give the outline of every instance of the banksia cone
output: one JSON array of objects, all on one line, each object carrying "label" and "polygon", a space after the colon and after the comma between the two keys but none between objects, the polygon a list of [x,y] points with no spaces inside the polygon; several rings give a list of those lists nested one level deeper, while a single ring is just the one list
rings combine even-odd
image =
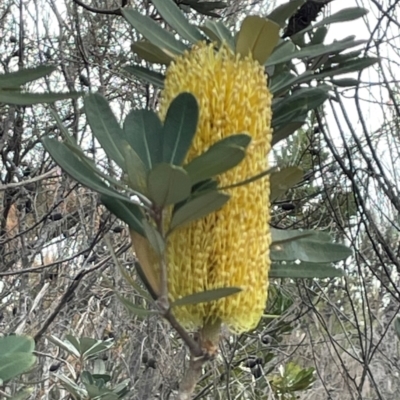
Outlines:
[{"label": "banksia cone", "polygon": [[[177,230],[168,238],[167,249],[168,287],[171,300],[202,291],[225,287],[241,287],[243,292],[212,302],[174,308],[174,314],[184,327],[196,328],[223,322],[233,331],[238,333],[250,330],[258,324],[266,304],[268,284],[270,235],[269,222],[270,217],[269,182],[267,176],[252,183],[229,190],[231,198],[222,209]],[[200,111],[199,122],[195,138],[186,161],[190,160],[202,153],[218,140],[237,133],[246,133],[253,137],[245,158],[237,167],[217,177],[220,185],[225,186],[241,181],[269,168],[267,158],[271,145],[271,95],[267,87],[263,67],[250,57],[240,57],[224,46],[217,51],[212,44],[201,43],[175,60],[168,68],[160,103],[160,115],[163,120],[170,104],[180,92],[190,92],[197,98]]]}]

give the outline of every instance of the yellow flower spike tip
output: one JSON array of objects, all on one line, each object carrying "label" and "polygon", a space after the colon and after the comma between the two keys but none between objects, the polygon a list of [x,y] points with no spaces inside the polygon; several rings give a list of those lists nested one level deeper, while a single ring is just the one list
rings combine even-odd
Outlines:
[{"label": "yellow flower spike tip", "polygon": [[[222,209],[173,232],[168,240],[167,247],[168,284],[171,301],[194,293],[225,287],[241,287],[242,292],[216,301],[174,308],[174,314],[183,326],[191,329],[224,323],[235,333],[245,332],[256,327],[262,315],[267,300],[268,276],[270,264],[269,251],[271,240],[269,225],[270,216],[269,179],[265,177],[252,183],[229,190],[231,198]],[[198,100],[200,111],[199,122],[195,138],[186,161],[198,156],[219,140],[237,133],[248,133],[252,138],[245,159],[236,167],[218,177],[220,185],[224,186],[241,181],[268,169],[268,156],[271,146],[271,95],[267,87],[264,68],[250,57],[242,58],[223,45],[217,52],[212,44],[200,43],[183,55],[175,59],[167,70],[164,88],[161,98],[159,114],[163,120],[172,101],[180,92],[191,92]]]}]

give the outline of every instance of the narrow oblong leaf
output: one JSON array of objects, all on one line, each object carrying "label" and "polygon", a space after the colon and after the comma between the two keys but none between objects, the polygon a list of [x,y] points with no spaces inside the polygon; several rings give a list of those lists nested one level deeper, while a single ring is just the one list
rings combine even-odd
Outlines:
[{"label": "narrow oblong leaf", "polygon": [[340,87],[348,87],[357,86],[361,83],[360,82],[358,79],[352,78],[342,78],[340,79],[332,79],[331,81],[333,85]]},{"label": "narrow oblong leaf", "polygon": [[192,143],[197,127],[199,112],[198,104],[196,99],[191,93],[183,92],[176,97],[172,102],[167,112],[164,124],[162,138],[163,136],[163,154],[162,158],[164,162],[176,165],[181,165],[183,162]]},{"label": "narrow oblong leaf", "polygon": [[207,302],[215,301],[220,299],[226,297],[233,295],[242,291],[242,289],[237,287],[227,287],[223,288],[213,289],[198,293],[195,293],[181,298],[175,301],[171,305],[171,307],[175,307],[187,305],[192,304],[197,304]]},{"label": "narrow oblong leaf", "polygon": [[163,163],[157,165],[149,172],[147,180],[147,186],[150,199],[159,207],[163,207],[170,204],[174,204],[182,201],[188,198],[191,192],[191,181],[187,172],[182,168],[169,164]]},{"label": "narrow oblong leaf", "polygon": [[277,45],[268,59],[266,65],[269,66],[273,66],[279,64],[281,59],[289,58],[297,51],[296,47],[292,41],[287,41],[281,40],[278,46]]},{"label": "narrow oblong leaf", "polygon": [[33,351],[35,347],[35,343],[33,338],[27,336],[14,335],[8,336],[0,337],[0,355],[10,354],[19,352],[20,353],[29,353]]},{"label": "narrow oblong leaf", "polygon": [[253,58],[261,64],[265,63],[278,43],[279,37],[279,25],[272,21],[258,16],[247,16],[243,22],[237,37],[236,46],[236,53],[245,57],[252,53]]},{"label": "narrow oblong leaf", "polygon": [[160,257],[155,253],[148,240],[145,236],[131,230],[130,234],[135,254],[139,262],[135,262],[135,266],[142,281],[153,298],[156,299],[160,296],[161,292],[160,274],[159,274],[157,266],[160,262]]},{"label": "narrow oblong leaf", "polygon": [[150,244],[157,255],[161,257],[163,255],[165,248],[165,242],[160,234],[155,227],[146,220],[144,218],[143,222],[143,226],[145,234]]},{"label": "narrow oblong leaf", "polygon": [[317,29],[313,35],[311,41],[312,44],[314,45],[323,43],[328,32],[328,28],[326,26],[322,26],[318,28]]},{"label": "narrow oblong leaf", "polygon": [[230,49],[234,50],[235,46],[235,42],[233,37],[229,29],[220,21],[215,21],[207,20],[202,28],[200,27],[203,31],[212,41],[217,41],[220,45],[225,42],[229,47]]},{"label": "narrow oblong leaf", "polygon": [[211,191],[197,197],[189,201],[176,210],[173,214],[172,219],[170,225],[170,231],[178,227],[203,217],[219,209],[229,200],[230,196],[226,194],[215,191]]},{"label": "narrow oblong leaf", "polygon": [[298,183],[303,179],[303,172],[300,168],[292,166],[293,167],[288,167],[276,172],[272,173],[270,177],[270,183],[271,191],[270,198],[271,202],[273,202],[283,195],[288,190]]},{"label": "narrow oblong leaf", "polygon": [[131,274],[124,268],[120,262],[115,262],[121,274],[128,284],[139,293],[140,296],[147,300],[151,300],[151,298],[146,290],[144,290],[136,280],[132,278]]},{"label": "narrow oblong leaf", "polygon": [[305,239],[307,238],[289,242],[283,244],[271,245],[270,258],[274,261],[294,261],[299,260],[304,262],[319,263],[328,263],[340,261],[345,259],[352,255],[351,249],[341,244]]},{"label": "narrow oblong leaf", "polygon": [[52,335],[51,335],[47,337],[48,340],[58,347],[59,347],[64,350],[69,354],[76,356],[74,357],[79,357],[79,346],[77,347],[72,344],[69,340],[62,341],[62,340]]},{"label": "narrow oblong leaf", "polygon": [[66,376],[62,374],[57,374],[56,377],[61,381],[61,385],[73,396],[73,399],[81,400],[84,396],[88,396],[85,390],[77,385],[75,382]]},{"label": "narrow oblong leaf", "polygon": [[366,57],[347,61],[337,66],[330,68],[323,69],[321,73],[314,77],[319,78],[331,76],[337,76],[343,74],[354,72],[358,72],[375,64],[380,60],[379,58],[369,57]]},{"label": "narrow oblong leaf", "polygon": [[120,200],[127,201],[127,198],[110,188],[95,174],[91,168],[63,143],[48,137],[42,139],[43,145],[52,157],[63,170],[74,179],[85,186],[102,194],[104,194]]},{"label": "narrow oblong leaf", "polygon": [[18,88],[23,85],[27,83],[41,78],[49,75],[56,70],[56,66],[48,66],[43,65],[33,68],[21,69],[15,72],[0,74],[0,89],[11,89]]},{"label": "narrow oblong leaf", "polygon": [[298,263],[285,263],[287,264],[272,263],[269,273],[269,278],[289,278],[298,279],[327,278],[340,277],[344,275],[344,271],[333,266],[329,264],[319,264],[313,263],[302,262]]},{"label": "narrow oblong leaf", "polygon": [[239,164],[245,158],[245,149],[249,144],[252,138],[248,135],[241,134],[228,137],[214,144],[205,152],[200,155],[184,166],[185,169],[188,173],[193,184],[211,178],[232,168]]},{"label": "narrow oblong leaf", "polygon": [[100,198],[103,205],[118,218],[127,224],[131,230],[133,230],[139,234],[144,236],[143,224],[142,223],[144,217],[138,205],[132,203],[127,200],[115,199],[114,197],[102,194]]},{"label": "narrow oblong leaf", "polygon": [[280,58],[276,57],[270,57],[266,63],[266,66],[270,66],[275,65],[295,59],[313,58],[321,56],[327,54],[333,54],[338,53],[352,47],[355,47],[365,43],[365,40],[349,41],[342,40],[340,41],[334,42],[328,45],[324,44],[310,45],[305,47],[298,51],[285,55]]},{"label": "narrow oblong leaf", "polygon": [[349,8],[345,8],[325,18],[318,23],[314,24],[314,28],[320,27],[334,23],[338,23],[351,21],[362,17],[369,13],[369,10],[359,7],[353,7]]},{"label": "narrow oblong leaf", "polygon": [[147,182],[146,182],[148,170],[137,153],[133,150],[131,146],[125,142],[124,151],[125,170],[128,176],[128,184],[131,188],[140,192],[147,196]]},{"label": "narrow oblong leaf", "polygon": [[185,0],[185,4],[189,4],[191,8],[195,9],[198,13],[216,18],[220,18],[222,16],[221,15],[214,12],[213,13],[214,10],[223,9],[227,8],[228,4],[227,2],[221,1],[209,1],[189,0]]},{"label": "narrow oblong leaf", "polygon": [[2,355],[0,355],[0,381],[5,382],[26,372],[33,366],[36,361],[36,357],[32,353],[22,352],[15,352]]},{"label": "narrow oblong leaf", "polygon": [[148,83],[149,83],[159,88],[163,88],[164,84],[165,76],[160,73],[156,72],[144,67],[136,65],[133,65],[129,66],[125,66],[123,69],[129,73]]},{"label": "narrow oblong leaf", "polygon": [[128,312],[132,314],[134,316],[141,318],[146,318],[152,315],[156,315],[157,311],[152,310],[148,310],[134,304],[131,301],[124,297],[119,294],[119,293],[115,292],[116,295],[119,301],[124,305]]},{"label": "narrow oblong leaf", "polygon": [[168,65],[172,62],[173,58],[172,57],[150,42],[146,41],[140,41],[134,42],[131,46],[131,50],[135,53],[141,58],[151,63],[158,63],[164,65]]},{"label": "narrow oblong leaf", "polygon": [[297,10],[300,6],[304,4],[306,0],[292,0],[275,8],[267,17],[270,21],[271,20],[275,22],[282,28],[286,25],[285,23]]},{"label": "narrow oblong leaf", "polygon": [[162,136],[162,125],[158,116],[152,110],[134,110],[129,113],[124,122],[123,126],[125,139],[140,158],[149,171],[155,164],[162,162],[163,137]]},{"label": "narrow oblong leaf", "polygon": [[272,109],[273,113],[272,126],[274,130],[281,127],[281,125],[287,124],[291,122],[296,122],[303,121],[305,115],[307,116],[308,111],[319,107],[328,99],[330,87],[327,85],[321,85],[317,87],[305,88],[301,88],[295,91],[291,96],[287,96],[277,102],[273,102]]},{"label": "narrow oblong leaf", "polygon": [[0,103],[4,103],[9,104],[25,106],[43,103],[52,103],[56,101],[70,99],[76,99],[84,93],[77,92],[65,93],[28,93],[16,91],[6,90],[0,90]]},{"label": "narrow oblong leaf", "polygon": [[123,151],[123,131],[119,124],[106,99],[98,93],[90,94],[84,98],[84,108],[88,122],[94,135],[108,156],[117,163],[118,166],[123,170],[125,170],[125,163]]},{"label": "narrow oblong leaf", "polygon": [[312,230],[298,230],[276,229],[271,227],[270,229],[272,236],[272,244],[280,244],[305,238],[307,238],[318,241],[331,241],[332,239],[330,235],[324,232]]},{"label": "narrow oblong leaf", "polygon": [[185,44],[177,40],[174,35],[164,29],[150,17],[144,15],[132,8],[121,8],[122,14],[127,21],[150,42],[161,49],[165,53],[172,57],[182,54],[188,48]]},{"label": "narrow oblong leaf", "polygon": [[152,2],[157,9],[160,14],[167,23],[183,38],[189,41],[194,44],[204,39],[198,28],[191,24],[181,11],[175,2],[171,0],[152,0]]},{"label": "narrow oblong leaf", "polygon": [[272,145],[273,146],[280,141],[287,138],[303,126],[306,121],[306,116],[305,116],[303,121],[297,122],[291,122],[286,125],[283,126],[278,129],[274,130],[273,134]]}]

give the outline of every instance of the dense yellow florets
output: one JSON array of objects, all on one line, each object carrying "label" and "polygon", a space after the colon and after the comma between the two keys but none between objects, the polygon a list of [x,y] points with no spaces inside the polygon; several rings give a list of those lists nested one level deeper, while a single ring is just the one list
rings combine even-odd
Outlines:
[{"label": "dense yellow florets", "polygon": [[[168,282],[171,301],[196,292],[218,288],[235,286],[244,289],[240,293],[214,302],[176,308],[173,313],[185,327],[194,328],[219,319],[234,331],[239,332],[250,330],[258,324],[266,303],[268,285],[270,233],[269,225],[270,211],[268,177],[249,184],[230,190],[231,199],[222,209],[175,231],[168,240],[167,248]],[[243,59],[235,55],[225,46],[216,51],[212,45],[200,44],[174,61],[168,68],[160,105],[160,115],[163,120],[171,101],[181,92],[191,92],[199,102],[200,114],[197,132],[187,161],[202,153],[216,141],[236,133],[248,133],[252,138],[245,160],[236,167],[218,178],[222,186],[241,181],[269,168],[267,156],[271,146],[271,96],[267,88],[263,67],[258,62],[248,58]]]}]

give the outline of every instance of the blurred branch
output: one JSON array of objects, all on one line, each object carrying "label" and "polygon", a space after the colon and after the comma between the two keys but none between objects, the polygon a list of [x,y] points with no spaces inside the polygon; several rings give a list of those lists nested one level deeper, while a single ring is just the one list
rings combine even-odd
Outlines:
[{"label": "blurred branch", "polygon": [[127,5],[128,1],[126,0],[122,0],[121,7],[119,8],[107,10],[95,8],[88,5],[79,0],[73,0],[76,4],[89,11],[95,13],[99,14],[112,15],[116,15],[120,16],[122,15],[121,10],[121,8]]}]

